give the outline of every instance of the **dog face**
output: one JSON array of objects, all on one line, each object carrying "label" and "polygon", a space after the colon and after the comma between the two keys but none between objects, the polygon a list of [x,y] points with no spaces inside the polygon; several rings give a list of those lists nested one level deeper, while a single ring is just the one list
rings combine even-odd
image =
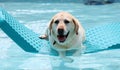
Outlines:
[{"label": "dog face", "polygon": [[49,28],[50,32],[50,36],[51,34],[55,40],[59,43],[64,43],[68,41],[69,41],[70,37],[75,34],[76,34],[77,36],[79,27],[78,24],[79,24],[75,18],[73,16],[66,12],[61,12],[57,14],[52,18],[52,20],[50,22]]}]

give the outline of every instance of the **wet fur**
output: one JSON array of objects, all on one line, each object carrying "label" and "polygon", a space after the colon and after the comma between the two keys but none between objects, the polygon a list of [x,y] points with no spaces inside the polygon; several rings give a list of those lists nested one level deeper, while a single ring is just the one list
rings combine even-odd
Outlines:
[{"label": "wet fur", "polygon": [[[58,51],[60,57],[65,61],[71,62],[74,61],[70,58],[66,57],[66,52],[67,50],[71,50],[76,49],[76,51],[73,55],[73,56],[77,56],[81,54],[82,50],[86,47],[83,45],[83,43],[85,40],[85,32],[79,21],[74,17],[70,14],[66,12],[60,12],[56,14],[51,20],[45,34],[39,37],[42,39],[44,39],[49,40],[52,46],[52,48],[56,50],[57,51]],[[57,36],[57,30],[58,28],[62,28],[62,29],[66,30],[66,34],[69,30],[70,32],[66,40],[64,40],[66,41],[62,43],[58,41]],[[68,19],[70,22],[68,25],[63,22],[61,22],[65,19]],[[61,21],[60,24],[57,25],[53,22],[56,20],[57,20]]]}]

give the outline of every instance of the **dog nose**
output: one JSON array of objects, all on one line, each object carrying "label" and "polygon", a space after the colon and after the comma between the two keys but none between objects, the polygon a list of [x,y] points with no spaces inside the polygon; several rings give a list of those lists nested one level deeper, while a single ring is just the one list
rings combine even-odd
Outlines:
[{"label": "dog nose", "polygon": [[62,29],[58,29],[58,33],[59,35],[63,35],[64,34],[64,30]]}]

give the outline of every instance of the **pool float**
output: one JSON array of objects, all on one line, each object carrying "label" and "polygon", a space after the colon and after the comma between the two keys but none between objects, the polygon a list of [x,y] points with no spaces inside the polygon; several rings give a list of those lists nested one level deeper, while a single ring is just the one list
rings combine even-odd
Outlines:
[{"label": "pool float", "polygon": [[[51,55],[57,56],[58,55],[57,51],[56,51],[51,48],[50,47],[50,43],[48,41],[39,39],[38,37],[39,35],[23,25],[24,24],[19,23],[17,20],[4,10],[5,9],[0,8],[0,27],[11,39],[21,47],[24,51],[33,53],[37,53]],[[105,24],[98,26],[92,28],[86,29],[86,42],[85,40],[84,44],[86,47],[85,53],[89,53],[101,51],[106,50],[120,48],[120,23],[107,23],[109,24]],[[73,55],[71,54],[75,51],[73,50],[71,51],[67,51],[67,55]]]}]

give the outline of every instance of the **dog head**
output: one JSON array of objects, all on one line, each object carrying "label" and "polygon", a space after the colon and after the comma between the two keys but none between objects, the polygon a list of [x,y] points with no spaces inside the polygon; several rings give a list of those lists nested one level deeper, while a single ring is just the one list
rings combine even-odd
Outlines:
[{"label": "dog head", "polygon": [[69,38],[70,40],[72,36],[76,34],[77,35],[78,35],[79,23],[79,21],[74,17],[70,14],[66,12],[61,12],[57,14],[52,18],[52,20],[50,22],[49,28],[50,32],[50,36],[51,34],[55,40],[56,41],[60,43],[64,43],[68,41],[69,41]]}]

